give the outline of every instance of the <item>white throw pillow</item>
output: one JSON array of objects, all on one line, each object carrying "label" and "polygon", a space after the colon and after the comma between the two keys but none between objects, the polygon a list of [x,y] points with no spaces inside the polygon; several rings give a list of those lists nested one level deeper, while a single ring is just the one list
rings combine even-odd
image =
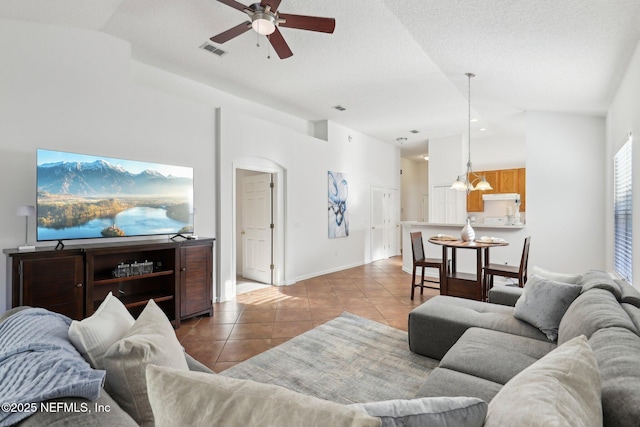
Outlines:
[{"label": "white throw pillow", "polygon": [[294,426],[317,427],[377,427],[381,426],[381,419],[369,416],[359,409],[295,392],[280,386],[239,379],[213,374],[189,371],[185,372],[169,368],[149,365],[146,372],[149,398],[156,421],[156,427],[191,426],[256,426],[285,427]]},{"label": "white throw pillow", "polygon": [[533,266],[529,271],[530,276],[538,275],[544,278],[558,282],[573,284],[578,284],[582,278],[582,274],[574,274],[558,273],[547,270],[537,266]]},{"label": "white throw pillow", "polygon": [[603,421],[601,395],[601,382],[596,359],[585,336],[581,335],[561,345],[522,371],[505,384],[489,404],[485,427],[501,426],[527,426],[534,427],[561,426],[602,427]]},{"label": "white throw pillow", "polygon": [[425,426],[436,427],[462,426],[467,427],[482,427],[487,413],[487,403],[481,399],[473,397],[426,397],[409,400],[395,400],[353,404],[349,406],[359,408],[369,415],[380,418],[382,422],[382,427],[421,427]]},{"label": "white throw pillow", "polygon": [[74,320],[71,324],[68,333],[69,339],[76,348],[91,365],[95,369],[104,369],[102,361],[105,353],[111,345],[122,338],[134,323],[134,319],[126,308],[119,299],[115,297],[110,292],[94,313],[93,315],[80,321]]},{"label": "white throw pillow", "polygon": [[104,365],[107,372],[106,385],[107,390],[117,403],[139,424],[145,426],[154,426],[154,418],[147,394],[147,386],[145,376],[146,367],[150,364],[170,367],[181,370],[187,371],[188,367],[183,349],[178,340],[171,324],[165,314],[151,299],[134,324],[123,338],[115,343],[109,348],[104,357]]},{"label": "white throw pillow", "polygon": [[552,281],[536,275],[530,278],[527,283],[520,298],[516,302],[514,310],[514,316],[519,319],[527,322],[538,328],[547,336],[550,341],[556,341],[558,337],[558,329],[563,316],[573,301],[579,296],[582,289],[581,285],[576,285]]}]

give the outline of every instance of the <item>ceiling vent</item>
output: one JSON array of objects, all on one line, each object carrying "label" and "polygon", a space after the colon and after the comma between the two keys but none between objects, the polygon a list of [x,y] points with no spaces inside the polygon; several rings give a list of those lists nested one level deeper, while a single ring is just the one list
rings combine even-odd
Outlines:
[{"label": "ceiling vent", "polygon": [[408,132],[415,134],[421,133],[418,131],[420,130],[413,129],[415,130],[411,130]]},{"label": "ceiling vent", "polygon": [[214,46],[206,42],[204,44],[199,47],[202,49],[208,51],[220,57],[221,57],[227,54],[227,51],[225,51]]},{"label": "ceiling vent", "polygon": [[335,109],[339,111],[346,111],[346,108],[340,105],[337,105],[333,107]]}]

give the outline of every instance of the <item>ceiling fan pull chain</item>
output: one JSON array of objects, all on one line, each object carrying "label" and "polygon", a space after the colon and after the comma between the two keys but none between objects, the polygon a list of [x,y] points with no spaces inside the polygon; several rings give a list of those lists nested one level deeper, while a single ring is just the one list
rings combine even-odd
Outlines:
[{"label": "ceiling fan pull chain", "polygon": [[[272,58],[270,56],[270,47],[271,43],[269,43],[267,45],[267,59],[268,59]],[[269,39],[268,41],[270,42],[270,35],[269,36],[265,36]]]},{"label": "ceiling fan pull chain", "polygon": [[259,47],[260,47],[260,35],[257,31],[256,33],[257,37],[257,42],[256,46]]}]

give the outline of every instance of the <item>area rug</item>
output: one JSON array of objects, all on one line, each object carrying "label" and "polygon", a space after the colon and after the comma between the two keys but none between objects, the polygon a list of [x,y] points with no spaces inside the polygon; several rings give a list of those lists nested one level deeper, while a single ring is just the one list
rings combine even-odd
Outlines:
[{"label": "area rug", "polygon": [[415,354],[409,350],[406,332],[345,312],[340,316],[284,343],[222,372],[221,375],[279,385],[301,393],[345,404],[351,403],[413,398],[428,375],[437,366],[438,361]]}]

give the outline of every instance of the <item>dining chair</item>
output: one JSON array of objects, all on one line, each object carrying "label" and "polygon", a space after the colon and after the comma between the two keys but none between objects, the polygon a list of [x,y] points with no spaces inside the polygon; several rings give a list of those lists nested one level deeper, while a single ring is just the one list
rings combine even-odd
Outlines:
[{"label": "dining chair", "polygon": [[484,272],[483,276],[484,278],[485,300],[489,290],[493,287],[494,277],[495,276],[514,278],[518,280],[518,286],[523,288],[527,280],[527,272],[528,260],[531,237],[530,235],[525,239],[520,265],[516,266],[501,264],[494,264],[490,263],[483,268]]},{"label": "dining chair", "polygon": [[[421,288],[420,293],[422,295],[425,287],[433,289],[440,289],[440,287],[424,285],[427,282],[440,284],[445,272],[443,260],[439,258],[425,258],[424,251],[423,241],[421,232],[411,232],[410,234],[413,259],[413,270],[412,279],[411,300],[413,300],[416,286]],[[425,268],[433,268],[438,270],[438,280],[433,280],[425,277]],[[422,268],[420,283],[416,283],[416,273],[418,268]]]}]

